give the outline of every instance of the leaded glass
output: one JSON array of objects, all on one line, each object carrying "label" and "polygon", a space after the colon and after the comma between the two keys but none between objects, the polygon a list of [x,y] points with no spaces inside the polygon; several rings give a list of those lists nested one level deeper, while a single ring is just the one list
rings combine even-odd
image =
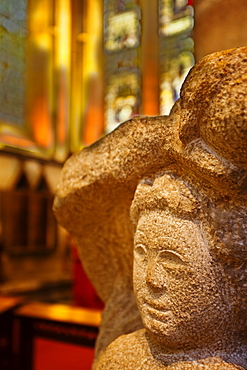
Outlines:
[{"label": "leaded glass", "polygon": [[182,84],[190,69],[194,63],[194,58],[192,53],[187,51],[183,51],[177,55],[177,52],[167,58],[163,66],[163,72],[160,77],[161,81],[160,111],[161,114],[165,115],[169,114],[170,110],[174,103],[179,97],[180,91]]},{"label": "leaded glass", "polygon": [[139,44],[139,22],[137,13],[134,11],[129,11],[123,13],[112,15],[108,21],[108,28],[107,37],[105,43],[105,49],[108,51],[116,51],[120,50],[124,48],[128,48],[137,47]]},{"label": "leaded glass", "polygon": [[126,48],[130,48],[137,47],[140,42],[140,7],[138,6],[139,2],[131,0],[112,0],[110,1],[105,1],[105,30],[104,35],[105,41],[104,43],[106,52],[112,52],[120,50]]},{"label": "leaded glass", "polygon": [[159,6],[160,14],[160,87],[160,114],[169,114],[171,108],[179,96],[181,86],[188,72],[194,63],[193,50],[194,43],[191,37],[191,33],[193,26],[193,8],[188,5],[188,0],[160,0]]},{"label": "leaded glass", "polygon": [[193,27],[193,9],[191,6],[187,6],[187,0],[160,0],[160,32],[162,35],[169,36],[175,35],[184,32],[190,33]]},{"label": "leaded glass", "polygon": [[128,119],[139,112],[140,98],[140,61],[139,50],[141,29],[140,26],[140,18],[141,14],[140,10],[139,1],[135,0],[111,0],[105,2],[105,21],[104,44],[106,55],[106,65],[105,70],[106,74],[105,91],[105,132],[107,133],[114,129],[119,123]]},{"label": "leaded glass", "polygon": [[121,122],[125,121],[135,115],[139,113],[140,89],[140,77],[138,73],[128,73],[124,74],[113,76],[109,79],[109,83],[106,92],[106,133],[111,131]]}]

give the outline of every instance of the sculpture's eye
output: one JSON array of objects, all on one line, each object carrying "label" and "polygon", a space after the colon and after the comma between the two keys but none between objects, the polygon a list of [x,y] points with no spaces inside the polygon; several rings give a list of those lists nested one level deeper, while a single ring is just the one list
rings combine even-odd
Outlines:
[{"label": "sculpture's eye", "polygon": [[182,256],[176,252],[168,250],[163,250],[165,251],[161,251],[158,255],[158,259],[161,264],[165,267],[172,267],[180,265],[185,265],[185,263],[183,260]]},{"label": "sculpture's eye", "polygon": [[136,246],[134,250],[134,254],[136,258],[144,260],[147,258],[147,251],[145,247],[145,246],[139,244],[137,245]]}]

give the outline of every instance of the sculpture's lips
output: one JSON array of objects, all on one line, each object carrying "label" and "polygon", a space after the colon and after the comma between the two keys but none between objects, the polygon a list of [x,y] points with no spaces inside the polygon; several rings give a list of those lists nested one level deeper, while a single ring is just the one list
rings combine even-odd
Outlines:
[{"label": "sculpture's lips", "polygon": [[171,318],[171,310],[162,308],[158,307],[160,306],[155,305],[151,305],[146,303],[147,312],[150,317],[156,320],[161,321],[167,321],[167,319]]},{"label": "sculpture's lips", "polygon": [[[145,299],[144,298],[143,302],[145,305],[146,306],[151,309],[156,310],[160,312],[165,312],[169,311],[169,306],[163,302],[153,301]],[[167,307],[164,307],[165,306]]]},{"label": "sculpture's lips", "polygon": [[151,318],[158,321],[163,322],[165,322],[171,318],[171,312],[170,310],[164,311],[159,311],[150,307],[148,307],[147,310],[148,313]]}]

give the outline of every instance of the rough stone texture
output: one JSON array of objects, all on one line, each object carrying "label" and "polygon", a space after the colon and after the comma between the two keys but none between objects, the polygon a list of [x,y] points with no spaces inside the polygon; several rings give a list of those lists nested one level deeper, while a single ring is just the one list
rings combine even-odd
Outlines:
[{"label": "rough stone texture", "polygon": [[247,230],[247,179],[246,175],[247,163],[247,47],[217,53],[207,56],[192,69],[183,86],[180,99],[175,105],[169,117],[135,117],[95,144],[72,156],[64,167],[54,203],[54,209],[57,219],[76,238],[85,269],[106,305],[97,346],[97,353],[94,368],[98,369],[247,369]]}]

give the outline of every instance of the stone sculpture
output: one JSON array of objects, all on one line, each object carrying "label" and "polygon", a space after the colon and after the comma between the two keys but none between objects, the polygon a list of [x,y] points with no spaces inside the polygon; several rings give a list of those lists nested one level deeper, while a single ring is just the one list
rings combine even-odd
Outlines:
[{"label": "stone sculpture", "polygon": [[247,369],[247,175],[247,46],[212,54],[201,60],[190,72],[181,90],[181,95],[168,117],[136,117],[122,124],[113,132],[91,146],[72,156],[64,166],[54,204],[54,208],[57,219],[76,238],[84,267],[101,297],[106,304],[96,350],[94,369]]}]

